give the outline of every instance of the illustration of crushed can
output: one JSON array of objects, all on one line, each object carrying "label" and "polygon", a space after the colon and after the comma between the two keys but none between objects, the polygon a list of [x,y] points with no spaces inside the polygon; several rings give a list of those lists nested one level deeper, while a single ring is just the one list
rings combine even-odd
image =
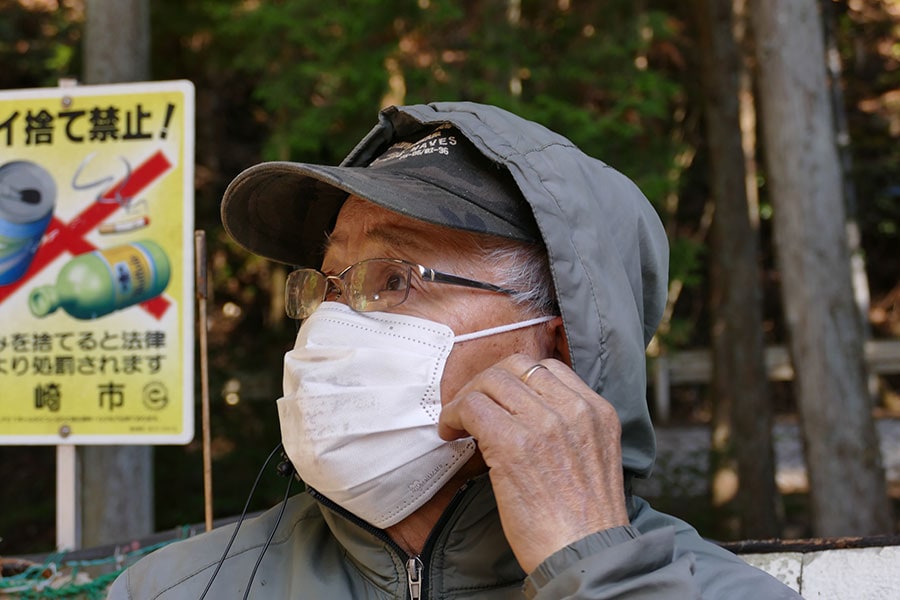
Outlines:
[{"label": "illustration of crushed can", "polygon": [[150,299],[162,293],[168,285],[171,272],[169,260],[163,249],[154,241],[144,240],[85,253],[77,256],[63,266],[59,273],[55,284],[40,286],[34,289],[29,296],[29,308],[36,317],[43,317],[52,313],[61,307],[71,316],[78,319],[93,319]]},{"label": "illustration of crushed can", "polygon": [[0,285],[6,285],[17,281],[29,267],[52,217],[55,206],[57,191],[55,181],[48,171],[34,162],[21,160],[10,162],[0,166]]}]

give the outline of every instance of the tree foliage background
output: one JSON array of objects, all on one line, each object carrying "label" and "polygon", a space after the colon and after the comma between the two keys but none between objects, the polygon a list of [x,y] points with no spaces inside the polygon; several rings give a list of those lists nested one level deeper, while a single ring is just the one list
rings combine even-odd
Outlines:
[{"label": "tree foliage background", "polygon": [[[672,246],[670,309],[659,342],[671,348],[708,346],[706,243],[710,205],[696,50],[686,3],[669,0],[611,0],[584,2],[565,0],[356,0],[330,3],[298,0],[152,0],[153,79],[192,79],[197,90],[196,224],[207,231],[210,251],[210,369],[213,410],[215,516],[238,514],[261,461],[279,441],[274,399],[280,395],[281,356],[293,344],[294,326],[282,315],[280,295],[284,269],[240,250],[224,235],[217,213],[226,184],[245,167],[269,158],[337,164],[375,122],[378,108],[386,104],[461,99],[497,104],[553,128],[635,180],[662,215]],[[872,299],[870,319],[876,336],[900,336],[900,67],[900,0],[825,0],[835,12],[858,203]],[[0,0],[0,88],[55,86],[62,77],[79,77],[84,0]],[[53,547],[53,449],[0,447],[0,476],[9,497],[0,501],[0,554],[46,550]],[[157,529],[203,520],[200,445],[157,448]],[[778,273],[772,262],[765,172],[760,173],[766,343],[784,343],[778,303]],[[700,387],[676,394],[675,418],[697,421],[708,417],[708,401]],[[261,508],[279,501],[283,480],[266,476],[252,506]],[[776,386],[773,399],[782,413],[792,411],[790,393]],[[885,380],[885,409],[896,401],[900,380]],[[717,535],[716,523],[699,523],[702,534]]]}]

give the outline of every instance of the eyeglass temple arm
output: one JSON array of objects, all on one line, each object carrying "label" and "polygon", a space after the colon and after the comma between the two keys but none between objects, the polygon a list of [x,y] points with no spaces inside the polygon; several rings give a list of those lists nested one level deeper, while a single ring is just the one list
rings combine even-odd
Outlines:
[{"label": "eyeglass temple arm", "polygon": [[429,281],[446,283],[465,287],[488,290],[508,294],[514,294],[518,292],[488,283],[473,280],[450,274],[444,273],[419,265],[419,270],[422,278]]}]

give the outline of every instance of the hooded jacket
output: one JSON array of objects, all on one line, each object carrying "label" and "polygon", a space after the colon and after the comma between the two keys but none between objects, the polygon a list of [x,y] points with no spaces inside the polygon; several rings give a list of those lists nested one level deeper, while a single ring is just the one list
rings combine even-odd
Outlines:
[{"label": "hooded jacket", "polygon": [[[531,574],[521,572],[504,537],[488,477],[480,477],[462,488],[431,534],[421,557],[409,557],[384,534],[311,491],[292,497],[276,529],[277,508],[242,525],[234,545],[217,574],[207,598],[242,597],[255,561],[271,531],[276,530],[252,584],[251,598],[407,598],[512,598],[524,596],[534,598],[799,598],[775,579],[702,538],[684,522],[652,510],[643,500],[628,496],[630,525],[595,533],[553,554]],[[655,440],[646,400],[645,349],[661,318],[667,291],[668,247],[665,232],[651,204],[626,176],[584,153],[565,137],[496,107],[461,102],[395,107],[383,110],[378,124],[345,159],[341,166],[367,166],[394,141],[436,124],[451,123],[485,156],[508,169],[531,209],[546,248],[575,373],[616,408],[622,427],[622,462],[628,477],[649,477],[655,457]],[[223,529],[158,550],[126,571],[111,588],[110,598],[199,598],[224,550],[231,528]],[[267,163],[269,177],[263,190],[251,169],[236,178],[227,191],[222,213],[226,228],[238,241],[252,239],[255,251],[290,264],[308,264],[315,251],[296,244],[292,254],[252,211],[253,194],[295,193],[300,181],[293,163]],[[299,211],[295,231],[328,228],[346,193],[331,198],[331,211]],[[235,206],[237,198],[250,198],[243,208]]]}]

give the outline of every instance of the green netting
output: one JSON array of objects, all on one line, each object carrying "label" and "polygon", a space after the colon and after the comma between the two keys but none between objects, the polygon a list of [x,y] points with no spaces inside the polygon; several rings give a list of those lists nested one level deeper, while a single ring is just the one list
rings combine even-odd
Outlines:
[{"label": "green netting", "polygon": [[67,560],[65,552],[51,554],[41,563],[33,563],[20,573],[10,576],[0,577],[0,598],[37,599],[66,598],[80,600],[101,600],[106,597],[107,588],[119,574],[139,559],[155,550],[184,538],[189,534],[186,527],[182,535],[170,540],[142,547],[129,549],[116,548],[111,556],[90,560]]}]

